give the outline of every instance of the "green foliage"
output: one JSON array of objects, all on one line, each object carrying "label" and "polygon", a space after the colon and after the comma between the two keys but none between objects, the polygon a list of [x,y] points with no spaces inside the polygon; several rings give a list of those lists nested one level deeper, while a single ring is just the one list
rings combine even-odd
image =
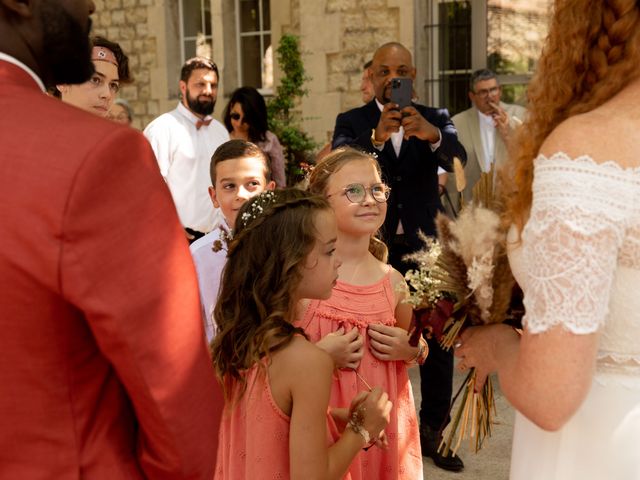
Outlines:
[{"label": "green foliage", "polygon": [[301,98],[309,93],[303,86],[310,78],[306,75],[301,56],[298,37],[286,33],[281,38],[277,50],[277,60],[283,74],[275,96],[269,100],[267,107],[269,128],[278,138],[283,147],[285,153],[287,180],[287,185],[292,185],[298,182],[304,174],[305,164],[311,163],[311,154],[318,146],[313,140],[300,126],[300,115],[295,109]]},{"label": "green foliage", "polygon": [[[492,52],[487,59],[488,68],[500,75],[505,75],[526,74],[533,71],[533,66],[530,66],[524,58],[515,62],[504,57],[498,52]],[[501,100],[507,103],[515,103],[526,106],[526,98],[527,82],[520,84],[514,84],[502,85],[502,93]]]}]

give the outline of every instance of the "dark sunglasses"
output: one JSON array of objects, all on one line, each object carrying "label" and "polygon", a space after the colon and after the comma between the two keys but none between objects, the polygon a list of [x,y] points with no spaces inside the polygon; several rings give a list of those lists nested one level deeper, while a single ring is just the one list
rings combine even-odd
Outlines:
[{"label": "dark sunglasses", "polygon": [[234,112],[230,114],[230,118],[237,121],[240,120],[241,120],[242,116],[238,113]]}]

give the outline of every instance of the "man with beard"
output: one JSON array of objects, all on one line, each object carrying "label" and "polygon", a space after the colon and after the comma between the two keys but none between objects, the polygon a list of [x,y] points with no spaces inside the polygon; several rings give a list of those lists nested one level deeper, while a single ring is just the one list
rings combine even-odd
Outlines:
[{"label": "man with beard", "polygon": [[196,278],[182,228],[148,142],[136,131],[48,97],[43,91],[57,84],[80,84],[93,75],[88,36],[94,4],[89,0],[0,0],[0,219],[0,430],[0,479],[208,479],[213,477],[218,427],[222,403],[203,337]]},{"label": "man with beard", "polygon": [[215,228],[223,218],[219,210],[212,206],[208,193],[210,182],[209,171],[210,159],[218,146],[229,140],[229,135],[225,127],[219,122],[211,117],[216,103],[219,77],[217,65],[204,57],[195,57],[186,61],[182,68],[179,86],[181,94],[181,101],[173,111],[164,114],[152,121],[144,131],[156,155],[161,173],[168,185],[171,192],[181,221],[190,242],[194,241]]}]

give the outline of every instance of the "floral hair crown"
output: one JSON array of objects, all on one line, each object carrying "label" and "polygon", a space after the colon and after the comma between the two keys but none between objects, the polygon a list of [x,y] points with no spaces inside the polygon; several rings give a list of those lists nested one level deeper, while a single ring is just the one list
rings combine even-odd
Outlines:
[{"label": "floral hair crown", "polygon": [[274,191],[266,191],[253,198],[249,206],[248,210],[243,213],[240,218],[241,224],[243,228],[246,228],[251,221],[259,217],[264,211],[265,207],[276,202],[276,195]]}]

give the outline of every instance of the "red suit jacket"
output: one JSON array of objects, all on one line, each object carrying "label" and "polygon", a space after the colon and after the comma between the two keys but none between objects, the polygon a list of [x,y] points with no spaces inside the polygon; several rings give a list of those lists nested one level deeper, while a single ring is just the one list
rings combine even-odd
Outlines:
[{"label": "red suit jacket", "polygon": [[0,479],[91,479],[212,479],[216,455],[218,425],[222,402],[204,340],[195,273],[191,257],[168,190],[161,177],[150,146],[140,133],[48,98],[24,70],[0,60]]}]

